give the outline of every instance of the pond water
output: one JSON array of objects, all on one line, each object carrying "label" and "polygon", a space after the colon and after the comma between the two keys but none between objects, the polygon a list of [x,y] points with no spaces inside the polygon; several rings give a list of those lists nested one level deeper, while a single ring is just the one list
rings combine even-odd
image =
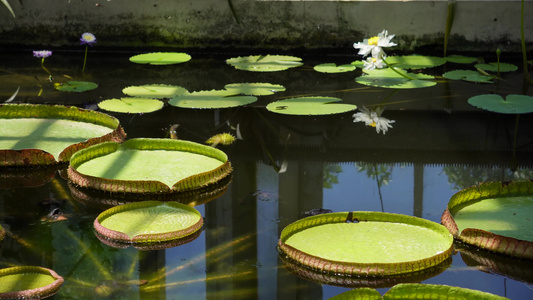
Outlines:
[{"label": "pond water", "polygon": [[[254,53],[192,52],[193,59],[187,63],[167,66],[138,65],[129,62],[128,57],[138,52],[100,52],[90,48],[85,75],[81,73],[84,52],[60,50],[44,61],[56,81],[72,79],[93,81],[101,86],[84,94],[56,92],[31,50],[3,53],[0,63],[0,101],[5,101],[20,87],[14,102],[63,104],[95,109],[100,100],[123,97],[122,89],[128,86],[157,83],[179,85],[190,91],[221,89],[228,83],[264,82],[284,85],[287,91],[260,97],[258,101],[246,107],[211,110],[186,109],[168,106],[154,113],[138,114],[107,113],[119,119],[129,138],[141,137],[168,138],[170,125],[178,124],[178,138],[201,142],[217,133],[228,132],[241,137],[233,145],[218,147],[227,153],[234,169],[231,181],[223,194],[196,206],[206,221],[200,236],[187,244],[162,250],[141,251],[134,248],[119,249],[103,244],[94,234],[92,222],[107,205],[95,197],[80,198],[73,187],[57,173],[42,184],[31,187],[17,187],[17,182],[4,183],[0,191],[0,224],[9,231],[0,248],[0,267],[35,265],[51,268],[67,280],[54,299],[85,299],[106,297],[110,299],[326,299],[358,286],[374,287],[383,295],[394,283],[362,278],[339,280],[335,284],[326,277],[311,279],[286,268],[276,249],[281,230],[313,209],[329,209],[333,211],[379,211],[412,215],[438,222],[451,196],[458,191],[482,181],[533,179],[533,119],[529,113],[520,117],[514,146],[516,116],[479,111],[466,103],[470,96],[490,93],[507,94],[524,92],[520,72],[505,74],[504,79],[494,84],[479,84],[439,79],[437,86],[412,90],[396,90],[363,86],[353,80],[361,71],[336,74],[317,73],[311,67],[324,62],[348,63],[360,58],[356,55],[302,55],[304,66],[280,72],[264,73],[240,71],[226,64],[225,59]],[[450,261],[431,273],[404,280],[470,288],[516,299],[533,299],[533,263],[500,257],[458,245]],[[385,106],[384,117],[396,121],[386,134],[378,134],[374,128],[353,122],[352,113],[326,116],[284,116],[266,111],[265,105],[275,100],[304,95],[332,96],[359,107]],[[50,223],[41,219],[55,209],[59,209],[67,219]],[[461,66],[449,64],[426,72],[436,75]],[[143,289],[147,280],[153,289]]]}]

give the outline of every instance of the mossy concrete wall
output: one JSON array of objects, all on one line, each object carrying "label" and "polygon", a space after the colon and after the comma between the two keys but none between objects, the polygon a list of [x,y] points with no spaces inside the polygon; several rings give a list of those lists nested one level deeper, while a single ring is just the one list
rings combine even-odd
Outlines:
[{"label": "mossy concrete wall", "polygon": [[[416,50],[423,48],[442,49],[449,1],[337,1],[230,0],[54,0],[22,1],[8,0],[15,14],[14,19],[8,10],[0,4],[0,47],[43,45],[52,47],[76,46],[82,32],[93,32],[97,37],[99,46],[116,47],[240,48],[307,49],[352,49],[353,43],[374,35],[385,29],[396,35],[395,40],[400,50]],[[520,51],[520,1],[487,1],[459,0],[455,3],[455,12],[449,47],[450,51],[493,51],[497,48],[507,51]],[[529,47],[533,40],[533,7],[533,0],[525,2],[526,28],[526,40]]]}]

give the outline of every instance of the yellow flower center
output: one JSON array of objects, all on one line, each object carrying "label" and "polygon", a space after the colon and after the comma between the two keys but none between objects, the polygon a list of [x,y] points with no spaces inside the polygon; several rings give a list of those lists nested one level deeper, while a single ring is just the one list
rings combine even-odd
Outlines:
[{"label": "yellow flower center", "polygon": [[375,37],[370,37],[372,38],[368,39],[368,45],[372,45],[376,46],[378,45],[379,37],[377,36],[373,36]]},{"label": "yellow flower center", "polygon": [[374,127],[374,129],[377,125],[376,122],[372,122],[369,126]]}]

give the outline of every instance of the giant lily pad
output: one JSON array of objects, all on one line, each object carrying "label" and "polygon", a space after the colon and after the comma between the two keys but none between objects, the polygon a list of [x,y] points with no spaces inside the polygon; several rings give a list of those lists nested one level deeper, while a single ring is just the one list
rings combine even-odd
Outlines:
[{"label": "giant lily pad", "polygon": [[398,68],[407,69],[418,69],[429,68],[438,66],[442,65],[446,63],[446,59],[438,57],[431,56],[412,55],[408,56],[390,56],[385,59],[388,64]]},{"label": "giant lily pad", "polygon": [[253,96],[236,96],[234,91],[222,90],[213,90],[209,91],[200,91],[188,93],[170,99],[168,103],[173,106],[184,108],[213,109],[236,107],[246,105],[254,102],[258,99]]},{"label": "giant lily pad", "polygon": [[[386,88],[405,89],[429,87],[436,85],[435,81],[430,80],[435,78],[429,75],[421,74],[408,73],[404,70],[395,68],[396,72],[390,68],[384,68],[386,69],[364,70],[366,74],[356,78],[355,81],[361,84],[370,86]],[[397,73],[398,72],[410,78],[407,78]]]},{"label": "giant lily pad", "polygon": [[72,154],[78,150],[105,141],[121,141],[125,139],[125,134],[117,119],[111,116],[102,113],[75,107],[19,104],[5,104],[0,106],[0,166],[26,166],[47,165],[68,162]]},{"label": "giant lily pad", "polygon": [[98,84],[92,82],[82,81],[66,81],[68,82],[54,84],[54,88],[59,91],[68,92],[83,92],[95,89],[98,87]]},{"label": "giant lily pad", "polygon": [[290,68],[297,67],[302,65],[301,58],[292,56],[276,55],[251,55],[253,56],[231,58],[226,60],[226,63],[231,65],[237,69],[249,71],[260,72],[270,72],[286,70]]},{"label": "giant lily pad", "polygon": [[453,237],[442,225],[423,219],[404,215],[374,212],[341,212],[323,214],[302,219],[291,224],[283,229],[278,245],[280,250],[291,259],[311,269],[322,272],[353,276],[359,275],[368,276],[385,276],[412,273],[432,267],[441,263],[451,255],[453,243]]},{"label": "giant lily pad", "polygon": [[524,95],[508,95],[505,99],[499,95],[495,94],[485,94],[472,97],[468,99],[468,103],[473,106],[490,111],[499,113],[510,114],[522,114],[529,113],[533,112],[533,97]]},{"label": "giant lily pad", "polygon": [[71,159],[68,174],[71,181],[79,186],[94,189],[113,192],[144,193],[161,193],[180,192],[198,189],[217,182],[231,173],[231,166],[225,153],[215,148],[188,141],[168,139],[150,139],[140,138],[128,140],[122,144],[111,142],[103,143],[77,152]]},{"label": "giant lily pad", "polygon": [[42,299],[53,295],[57,293],[64,281],[64,279],[52,270],[46,268],[34,266],[24,266],[22,267],[13,267],[2,269],[0,269],[0,299]]},{"label": "giant lily pad", "polygon": [[533,221],[531,217],[533,213],[533,181],[517,181],[515,182],[486,182],[470,188],[465,189],[453,195],[442,217],[441,221],[456,238],[468,244],[506,255],[533,260]]},{"label": "giant lily pad", "polygon": [[106,238],[114,242],[138,245],[139,244],[152,244],[165,242],[182,241],[197,232],[203,226],[203,220],[199,212],[195,209],[189,206],[180,203],[172,202],[145,201],[135,203],[125,204],[111,208],[101,213],[94,221],[94,227],[97,233]]},{"label": "giant lily pad", "polygon": [[241,94],[245,95],[258,96],[271,95],[277,92],[281,91],[285,91],[285,89],[282,85],[266,83],[236,83],[232,84],[229,84],[224,87],[229,92],[235,95]]},{"label": "giant lily pad", "polygon": [[322,115],[343,113],[357,109],[357,105],[347,104],[341,104],[335,103],[342,101],[342,99],[333,97],[299,97],[297,98],[293,98],[281,100],[270,103],[266,106],[267,110],[275,113],[291,115]]},{"label": "giant lily pad", "polygon": [[129,97],[118,99],[110,99],[102,101],[98,103],[98,107],[105,110],[109,111],[125,113],[148,113],[156,111],[162,109],[164,105],[162,101],[155,99],[141,98]]},{"label": "giant lily pad", "polygon": [[185,53],[171,52],[156,52],[152,53],[148,53],[136,55],[129,58],[130,61],[136,63],[140,64],[163,65],[177,64],[189,61],[192,57],[190,55]]},{"label": "giant lily pad", "polygon": [[158,84],[150,84],[152,85],[130,86],[125,88],[121,91],[125,94],[133,97],[148,98],[158,98],[156,99],[165,98],[172,98],[187,92],[185,88],[179,86]]}]

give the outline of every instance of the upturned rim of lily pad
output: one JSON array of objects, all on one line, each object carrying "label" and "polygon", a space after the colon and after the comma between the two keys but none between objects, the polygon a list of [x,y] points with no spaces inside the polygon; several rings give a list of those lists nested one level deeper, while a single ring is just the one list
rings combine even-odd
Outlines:
[{"label": "upturned rim of lily pad", "polygon": [[471,187],[463,189],[452,196],[441,218],[441,222],[455,238],[467,244],[493,252],[518,258],[533,260],[533,242],[519,239],[498,234],[481,229],[475,228],[464,228],[461,232],[453,215],[460,209],[479,202],[486,199],[521,196],[528,195],[533,195],[533,180],[524,180],[522,181],[503,181],[483,182]]},{"label": "upturned rim of lily pad", "polygon": [[[320,272],[351,276],[387,276],[412,273],[433,267],[443,262],[451,255],[453,248],[453,236],[441,225],[431,221],[416,217],[398,214],[375,212],[354,211],[322,214],[301,219],[289,225],[282,230],[278,245],[280,250],[291,259],[310,269]],[[332,257],[338,257],[342,251],[341,245],[335,244],[338,253],[329,253],[331,258],[324,258],[314,254],[305,252],[311,250],[295,248],[286,242],[295,235],[301,235],[304,231],[326,225],[338,224],[344,226],[354,226],[350,232],[358,233],[356,225],[365,223],[369,225],[376,225],[371,223],[382,223],[389,228],[396,227],[401,231],[408,227],[412,230],[417,227],[427,233],[426,238],[439,239],[435,243],[439,250],[430,255],[426,253],[422,254],[416,252],[417,260],[412,257],[403,261],[398,260],[389,262],[371,261],[377,258],[373,258],[365,263],[362,257],[351,257],[349,261],[342,259],[336,259]],[[305,248],[312,244],[318,249],[331,246],[321,240],[316,235],[311,244],[305,243]],[[304,239],[300,237],[300,244]],[[346,252],[349,247],[346,243]],[[406,254],[414,254],[414,251]],[[372,257],[375,253],[369,253]],[[330,236],[329,233],[323,236]]]},{"label": "upturned rim of lily pad", "polygon": [[72,155],[79,150],[102,142],[109,141],[121,142],[126,139],[126,134],[117,118],[103,113],[73,106],[36,104],[0,104],[0,118],[9,119],[30,119],[34,118],[51,119],[63,119],[72,121],[85,122],[103,126],[113,129],[113,131],[102,136],[90,138],[83,142],[72,144],[66,147],[56,159],[50,152],[39,149],[24,149],[20,150],[0,149],[0,167],[30,167],[68,163]]},{"label": "upturned rim of lily pad", "polygon": [[[180,245],[191,241],[198,237],[196,234],[203,226],[203,219],[198,210],[190,206],[175,202],[147,201],[143,201],[116,206],[108,209],[98,215],[93,224],[95,230],[99,235],[107,240],[106,244],[116,247],[122,248],[132,245],[138,248],[147,250],[154,249],[161,249]],[[136,231],[140,231],[140,233],[132,236],[120,231],[116,228],[108,228],[104,223],[106,219],[113,218],[118,219],[121,224],[127,224],[134,221],[131,216],[127,214],[122,216],[119,214],[134,211],[138,215],[151,210],[150,217],[161,222],[165,222],[165,224],[158,224],[165,227],[160,231],[149,227],[154,222],[142,223],[147,226],[142,230],[136,227]],[[192,225],[183,226],[180,219],[185,212],[187,218],[193,219]],[[152,211],[164,207],[165,211],[156,214]],[[174,212],[167,211],[174,208]],[[159,242],[164,244],[157,245]]]},{"label": "upturned rim of lily pad", "polygon": [[[108,142],[99,144],[82,150],[74,154],[71,158],[68,170],[68,177],[75,184],[81,187],[111,192],[156,194],[181,192],[194,190],[202,188],[218,182],[231,174],[232,168],[227,156],[224,152],[218,149],[190,141],[169,139],[144,138],[128,139],[125,143]],[[157,180],[132,180],[114,179],[94,176],[82,173],[77,170],[80,165],[94,159],[114,153],[122,150],[143,151],[158,150],[193,153],[220,161],[220,166],[204,172],[194,174],[177,181],[171,186]]]},{"label": "upturned rim of lily pad", "polygon": [[51,277],[55,280],[47,285],[25,290],[13,291],[4,293],[0,293],[0,299],[40,299],[52,296],[58,292],[64,281],[64,279],[54,271],[47,268],[36,266],[21,266],[19,267],[11,267],[3,269],[0,269],[0,278],[4,276],[20,276],[19,280],[24,280],[24,274],[31,274]]}]

